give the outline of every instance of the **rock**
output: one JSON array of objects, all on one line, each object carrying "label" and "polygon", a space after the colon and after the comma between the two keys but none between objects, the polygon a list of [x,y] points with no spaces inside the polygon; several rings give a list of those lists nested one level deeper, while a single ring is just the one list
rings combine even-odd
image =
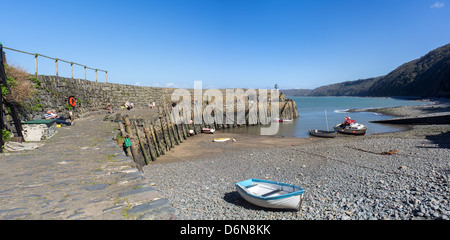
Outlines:
[{"label": "rock", "polygon": [[[163,212],[169,212],[173,213],[174,212],[171,207],[170,202],[166,199],[158,199],[147,203],[135,206],[130,209],[126,212],[127,216],[132,217],[137,217],[150,212],[155,212],[159,215]],[[150,218],[151,216],[150,215],[152,214],[147,214],[146,218]]]},{"label": "rock", "polygon": [[96,184],[92,185],[88,185],[80,188],[88,191],[95,191],[102,190],[107,188],[109,184]]}]

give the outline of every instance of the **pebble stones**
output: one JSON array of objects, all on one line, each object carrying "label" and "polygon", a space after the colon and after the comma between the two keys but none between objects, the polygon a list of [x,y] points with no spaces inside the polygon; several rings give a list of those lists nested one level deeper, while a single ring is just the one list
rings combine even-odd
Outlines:
[{"label": "pebble stones", "polygon": [[[338,220],[369,219],[397,219],[401,220],[420,219],[450,219],[448,175],[450,149],[444,148],[426,147],[435,145],[432,141],[418,137],[403,137],[404,132],[354,138],[344,142],[334,139],[322,144],[305,144],[293,147],[263,149],[264,151],[253,149],[226,152],[188,161],[148,166],[144,168],[145,177],[156,183],[156,188],[173,204],[178,219],[334,219]],[[306,189],[302,212],[265,209],[253,205],[241,198],[235,189],[234,183],[249,178],[259,178],[291,183]],[[356,150],[363,149],[374,152],[382,152],[392,149],[398,149],[398,153],[391,155],[382,155]],[[429,130],[423,126],[407,133],[411,136],[420,136]]]}]

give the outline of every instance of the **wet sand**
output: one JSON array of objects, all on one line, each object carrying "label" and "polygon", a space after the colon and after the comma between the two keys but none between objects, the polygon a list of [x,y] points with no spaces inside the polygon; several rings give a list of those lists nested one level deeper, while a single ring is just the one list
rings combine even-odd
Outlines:
[{"label": "wet sand", "polygon": [[[323,140],[318,138],[302,138],[278,136],[268,136],[240,133],[224,133],[219,130],[211,134],[202,133],[192,136],[185,140],[179,145],[177,145],[165,154],[161,156],[155,161],[149,164],[160,164],[171,163],[179,161],[193,160],[205,156],[222,153],[226,151],[233,151],[254,148],[268,148],[289,146],[293,146],[316,141]],[[132,118],[156,119],[158,115],[157,109],[152,109],[147,108],[143,109],[131,109],[133,110],[121,109],[115,110],[114,114],[120,113],[123,114],[127,114]],[[213,142],[213,138],[230,138],[236,141],[218,142]]]},{"label": "wet sand", "polygon": [[[189,138],[179,145],[167,152],[155,161],[150,163],[150,165],[155,164],[173,163],[179,161],[193,160],[229,151],[237,151],[247,149],[257,149],[278,148],[301,145],[300,144],[322,142],[318,144],[327,144],[326,139],[315,137],[307,137],[303,138],[283,136],[266,136],[253,134],[239,133],[224,133],[219,130],[212,134],[199,134]],[[446,99],[439,99],[435,100],[425,100],[430,101],[430,105],[416,106],[408,106],[388,108],[368,109],[359,109],[354,111],[369,111],[376,112],[391,116],[414,117],[449,113],[450,109],[450,100]],[[131,116],[138,116],[146,118],[154,117],[158,114],[156,109],[134,109],[130,111],[122,108],[119,112],[128,114]],[[213,138],[228,138],[235,139],[225,142],[213,142]],[[355,136],[338,134],[337,138],[350,138]],[[406,132],[413,127],[404,125]],[[384,133],[387,134],[396,134],[394,133]]]},{"label": "wet sand", "polygon": [[[231,151],[236,151],[248,149],[267,149],[279,147],[294,146],[324,140],[317,138],[300,138],[276,136],[268,136],[254,135],[242,133],[224,133],[217,131],[213,134],[199,134],[189,138],[179,145],[169,151],[164,155],[160,156],[156,161],[150,163],[150,165],[155,164],[160,164],[171,163],[181,161],[193,160],[204,157]],[[230,138],[232,139],[226,142],[213,142],[213,138]]]}]

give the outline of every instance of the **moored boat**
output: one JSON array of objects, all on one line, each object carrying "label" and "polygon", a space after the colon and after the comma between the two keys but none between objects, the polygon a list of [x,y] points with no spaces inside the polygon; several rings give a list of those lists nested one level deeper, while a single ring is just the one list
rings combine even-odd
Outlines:
[{"label": "moored boat", "polygon": [[268,208],[285,209],[291,209],[300,210],[303,198],[304,189],[298,186],[290,184],[272,181],[256,179],[250,179],[235,183],[235,185],[238,192],[244,199],[251,203],[259,206]]},{"label": "moored boat", "polygon": [[285,119],[275,118],[275,121],[280,122],[291,122],[294,120],[292,119]]},{"label": "moored boat", "polygon": [[352,120],[348,117],[347,117],[345,122],[340,124],[337,124],[334,128],[337,132],[345,134],[356,135],[363,135],[366,133],[367,129],[367,128],[365,125],[357,123],[353,120]]},{"label": "moored boat", "polygon": [[336,131],[332,130],[332,131],[329,130],[328,125],[327,114],[325,109],[325,114],[327,129],[326,131],[324,130],[315,129],[309,130],[309,134],[317,137],[332,138],[336,137]]},{"label": "moored boat", "polygon": [[215,128],[209,128],[203,127],[202,130],[203,133],[211,133],[211,134],[215,132]]},{"label": "moored boat", "polygon": [[332,130],[332,131],[321,130],[317,129],[311,129],[313,130],[309,130],[309,134],[313,136],[320,137],[328,138],[332,138],[336,137],[336,131]]}]

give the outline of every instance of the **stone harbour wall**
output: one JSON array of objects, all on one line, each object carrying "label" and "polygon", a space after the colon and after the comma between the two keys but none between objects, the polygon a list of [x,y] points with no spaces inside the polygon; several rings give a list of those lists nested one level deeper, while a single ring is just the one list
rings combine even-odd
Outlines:
[{"label": "stone harbour wall", "polygon": [[[112,107],[115,109],[121,108],[127,100],[133,102],[135,108],[143,108],[148,106],[148,104],[155,103],[156,107],[161,106],[165,107],[171,105],[171,95],[175,88],[166,88],[139,86],[111,83],[97,82],[86,80],[44,75],[39,75],[38,81],[35,85],[36,91],[36,95],[22,106],[19,106],[19,117],[22,121],[31,120],[42,119],[45,112],[50,109],[55,109],[61,115],[67,117],[70,110],[76,118],[96,111],[105,110],[107,103],[111,103]],[[283,118],[295,118],[299,116],[296,110],[295,102],[285,98],[281,92],[280,97],[280,116]],[[72,96],[77,100],[75,107],[70,106],[68,98]],[[193,89],[188,89],[193,97]],[[222,89],[223,94],[225,102],[225,90]],[[208,104],[206,99],[204,106]]]},{"label": "stone harbour wall", "polygon": [[[75,79],[53,76],[39,75],[39,82],[35,85],[37,92],[34,98],[26,103],[25,106],[20,107],[21,120],[28,120],[41,119],[44,113],[49,109],[55,109],[60,115],[67,116],[69,111],[72,111],[75,117],[79,117],[88,113],[105,109],[107,103],[111,103],[112,107],[116,109],[123,105],[127,100],[133,102],[135,107],[139,108],[144,107],[151,103],[155,102],[156,105],[163,104],[166,98],[174,90],[169,88],[146,87],[111,83],[97,82],[79,79]],[[68,100],[69,96],[74,96],[77,100],[75,108],[70,106]]]},{"label": "stone harbour wall", "polygon": [[[174,88],[166,88],[129,85],[113,83],[97,82],[80,79],[74,79],[56,76],[38,75],[38,81],[34,81],[36,92],[33,98],[18,107],[19,120],[24,121],[42,119],[46,111],[50,109],[55,109],[58,115],[69,118],[69,112],[72,112],[74,118],[78,118],[101,111],[101,114],[106,113],[106,107],[109,102],[114,109],[118,109],[128,101],[134,102],[134,108],[145,108],[150,104],[155,103],[157,109],[161,107],[170,109],[176,103],[172,103],[171,99]],[[285,98],[284,94],[281,93],[279,97],[280,101],[280,118],[298,118],[297,108],[294,101]],[[12,132],[16,137],[15,128],[12,123],[12,118],[7,113],[6,118],[6,128]],[[70,106],[68,99],[72,96],[76,99],[76,103],[75,107]],[[211,101],[210,97],[203,96],[204,100],[203,107],[207,106]],[[225,88],[220,90],[223,95],[223,100],[225,105]],[[187,90],[194,96],[193,89]],[[215,128],[222,128],[216,124]],[[208,90],[204,88],[203,93]]]}]

